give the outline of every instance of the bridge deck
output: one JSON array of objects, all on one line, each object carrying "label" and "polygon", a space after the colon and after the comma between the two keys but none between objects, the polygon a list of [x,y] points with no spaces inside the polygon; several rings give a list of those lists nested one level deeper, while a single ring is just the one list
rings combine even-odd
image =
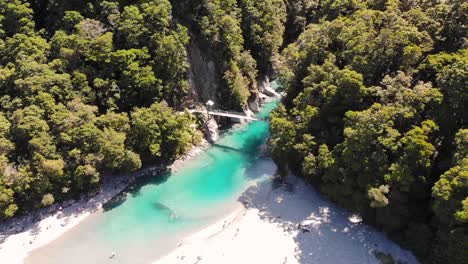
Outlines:
[{"label": "bridge deck", "polygon": [[[211,111],[207,112],[211,115],[214,115],[228,117],[240,119],[250,120],[255,121],[260,119],[253,117],[245,116],[243,113],[231,112],[216,110],[217,111]],[[189,110],[190,113],[206,113],[206,111],[193,109],[194,110]]]}]

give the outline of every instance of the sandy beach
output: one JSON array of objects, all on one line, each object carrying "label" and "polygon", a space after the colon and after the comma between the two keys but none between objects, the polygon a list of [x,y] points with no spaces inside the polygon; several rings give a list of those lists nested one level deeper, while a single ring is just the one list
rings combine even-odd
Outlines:
[{"label": "sandy beach", "polygon": [[252,263],[287,264],[301,263],[305,264],[314,263],[328,263],[332,264],[347,263],[381,263],[375,256],[375,252],[383,252],[392,256],[396,263],[419,263],[410,252],[403,250],[380,233],[368,226],[355,222],[352,215],[321,197],[297,177],[289,176],[287,185],[273,188],[270,180],[259,181],[248,189],[239,199],[239,203],[237,209],[225,218],[187,238],[179,244],[178,248],[152,264],[183,263],[211,263],[215,264],[224,263]]},{"label": "sandy beach", "polygon": [[[158,259],[152,264],[181,263],[214,263],[267,263],[271,264],[316,263],[345,264],[381,263],[375,256],[376,251],[391,255],[397,263],[418,263],[414,256],[386,238],[383,234],[370,227],[360,223],[354,216],[324,198],[310,186],[294,175],[287,177],[286,183],[273,180],[277,167],[269,158],[258,160],[254,167],[245,176],[251,178],[248,185],[236,200],[236,206],[224,217],[182,239],[172,251]],[[55,208],[46,208],[27,216],[15,219],[6,227],[2,227],[0,234],[0,257],[2,263],[21,264],[30,252],[53,241],[84,220],[94,212],[101,210],[102,205],[124,190],[134,179],[145,174],[145,170],[135,174],[112,178],[103,184],[101,192],[93,198],[61,203],[62,211]],[[207,144],[193,148],[188,155],[174,163],[170,168],[174,171],[183,166],[184,162],[195,157],[205,149]],[[113,261],[120,264],[118,253]]]},{"label": "sandy beach", "polygon": [[[271,161],[264,163],[260,169],[270,171],[269,175],[252,181],[248,188],[238,199],[237,205],[230,214],[211,225],[183,239],[173,251],[152,264],[179,263],[269,263],[273,264],[296,263],[381,263],[375,256],[376,251],[392,255],[395,260],[404,263],[418,263],[411,253],[402,249],[371,227],[352,221],[352,215],[323,198],[300,179],[294,176],[289,176],[286,184],[275,184],[271,177],[275,167]],[[10,264],[22,263],[29,252],[54,240],[71,228],[77,225],[93,212],[100,209],[101,205],[113,197],[126,186],[124,180],[114,189],[108,183],[99,195],[86,202],[78,202],[33,224],[22,232],[8,236],[0,246],[0,259]]]},{"label": "sandy beach", "polygon": [[[15,218],[8,221],[0,227],[0,257],[1,263],[16,264],[22,264],[24,260],[30,252],[55,240],[66,232],[80,223],[93,213],[101,209],[104,204],[120,193],[127,187],[137,178],[150,174],[159,169],[155,167],[150,167],[133,174],[107,177],[102,186],[102,190],[95,196],[91,198],[83,198],[79,201],[71,200],[62,202],[51,207],[38,210],[28,215]],[[174,162],[168,169],[177,170],[184,162],[193,158],[204,150],[208,145],[206,141],[201,144],[193,148],[188,154]]]}]

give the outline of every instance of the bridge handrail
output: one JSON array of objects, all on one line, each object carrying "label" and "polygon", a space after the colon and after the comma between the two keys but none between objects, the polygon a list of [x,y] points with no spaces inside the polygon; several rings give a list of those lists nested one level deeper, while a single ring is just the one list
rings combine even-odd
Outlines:
[{"label": "bridge handrail", "polygon": [[[208,112],[209,112],[216,113],[223,113],[237,115],[245,116],[245,113],[241,112],[229,111],[220,110],[216,109],[217,110],[209,110]],[[207,112],[207,111],[206,110],[192,109],[188,111],[195,112]]]},{"label": "bridge handrail", "polygon": [[[215,109],[217,110],[209,110],[208,113],[215,114],[223,114],[230,115],[234,118],[248,119],[253,120],[259,120],[258,118],[245,115],[245,113],[232,111],[226,111]],[[204,113],[207,111],[205,110],[192,109],[188,111],[192,113]]]},{"label": "bridge handrail", "polygon": [[217,109],[215,110],[211,110],[208,112],[212,112],[217,113],[215,112],[222,113],[233,114],[237,115],[241,115],[245,116],[245,113],[241,112],[230,111],[226,111]]}]

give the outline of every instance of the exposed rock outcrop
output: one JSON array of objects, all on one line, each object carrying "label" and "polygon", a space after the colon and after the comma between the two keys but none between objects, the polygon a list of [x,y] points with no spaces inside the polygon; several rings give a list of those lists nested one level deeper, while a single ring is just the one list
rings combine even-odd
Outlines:
[{"label": "exposed rock outcrop", "polygon": [[192,91],[193,98],[198,101],[204,103],[209,100],[216,100],[216,95],[220,87],[221,77],[217,69],[215,61],[210,55],[203,51],[196,39],[192,35],[192,39],[187,49],[188,57],[188,61],[190,65],[189,76],[189,80]]},{"label": "exposed rock outcrop", "polygon": [[259,85],[259,91],[264,94],[271,97],[275,97],[280,98],[281,96],[279,93],[274,90],[271,86],[270,80],[269,80],[268,76],[265,76],[265,77],[261,79],[258,81]]},{"label": "exposed rock outcrop", "polygon": [[[205,49],[202,41],[197,40],[196,36],[191,34],[192,39],[187,48],[188,60],[190,65],[189,76],[189,81],[191,88],[193,100],[203,104],[209,100],[216,102],[220,97],[222,86],[222,75],[216,60],[216,56]],[[249,116],[253,116],[260,111],[261,104],[270,97],[279,97],[280,95],[272,88],[268,77],[262,77],[257,80],[250,89],[253,94],[250,96],[244,109],[244,113]],[[209,142],[213,143],[219,138],[218,125],[215,119],[205,115],[205,120],[204,128],[206,137]],[[245,120],[234,118],[227,122],[237,123],[244,123]],[[226,122],[227,120],[220,119],[219,121]]]},{"label": "exposed rock outcrop", "polygon": [[251,96],[248,100],[248,108],[253,112],[259,112],[260,106],[259,101],[259,97],[255,96]]},{"label": "exposed rock outcrop", "polygon": [[211,143],[212,143],[216,142],[219,138],[219,134],[218,125],[215,119],[214,118],[210,118],[209,120],[204,123],[205,127],[205,132],[207,140]]},{"label": "exposed rock outcrop", "polygon": [[258,98],[259,96],[260,101],[263,102],[267,100],[268,98],[269,97],[265,94],[260,92]]}]

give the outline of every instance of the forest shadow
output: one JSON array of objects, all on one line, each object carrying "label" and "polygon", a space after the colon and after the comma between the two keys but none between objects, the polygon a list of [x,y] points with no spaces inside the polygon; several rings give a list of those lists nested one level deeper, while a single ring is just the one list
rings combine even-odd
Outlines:
[{"label": "forest shadow", "polygon": [[245,139],[244,143],[243,143],[241,148],[244,153],[246,153],[251,156],[254,155],[258,154],[260,147],[265,143],[266,139],[266,135],[253,135],[246,139]]},{"label": "forest shadow", "polygon": [[243,144],[239,147],[234,147],[222,144],[216,143],[212,144],[212,146],[226,152],[234,152],[245,155],[249,156],[254,156],[258,153],[259,149],[265,141],[265,137],[261,135],[253,135],[246,138],[243,140]]},{"label": "forest shadow", "polygon": [[255,208],[259,210],[260,218],[264,221],[278,225],[286,232],[293,236],[297,246],[295,257],[299,263],[322,263],[327,264],[352,263],[379,263],[374,254],[379,250],[378,244],[388,243],[382,234],[377,234],[374,229],[365,225],[349,222],[350,213],[339,207],[322,197],[312,187],[307,185],[300,179],[294,176],[289,176],[284,180],[276,180],[270,179],[259,181],[244,192],[238,200],[247,208]]},{"label": "forest shadow", "polygon": [[141,189],[145,186],[152,185],[159,185],[167,181],[171,174],[171,171],[165,171],[163,172],[158,172],[155,174],[150,174],[137,178],[130,184],[119,193],[107,202],[102,205],[103,211],[107,212],[118,207],[124,203],[127,199],[129,194],[132,197],[139,197]]},{"label": "forest shadow", "polygon": [[229,151],[240,153],[241,153],[242,155],[243,151],[244,150],[236,148],[229,146],[215,143],[213,144],[212,145],[212,146],[227,152],[231,152]]},{"label": "forest shadow", "polygon": [[5,221],[0,225],[0,248],[2,243],[6,241],[9,236],[24,232],[26,232],[33,237],[29,242],[32,245],[43,228],[47,229],[51,227],[51,226],[40,227],[41,220],[51,216],[53,211],[53,213],[58,212],[57,219],[66,219],[61,223],[61,227],[67,225],[73,218],[77,217],[83,213],[92,213],[97,211],[99,202],[90,202],[87,198],[83,197],[75,203],[69,205],[59,204],[52,205],[51,207],[39,209],[27,215]]}]

